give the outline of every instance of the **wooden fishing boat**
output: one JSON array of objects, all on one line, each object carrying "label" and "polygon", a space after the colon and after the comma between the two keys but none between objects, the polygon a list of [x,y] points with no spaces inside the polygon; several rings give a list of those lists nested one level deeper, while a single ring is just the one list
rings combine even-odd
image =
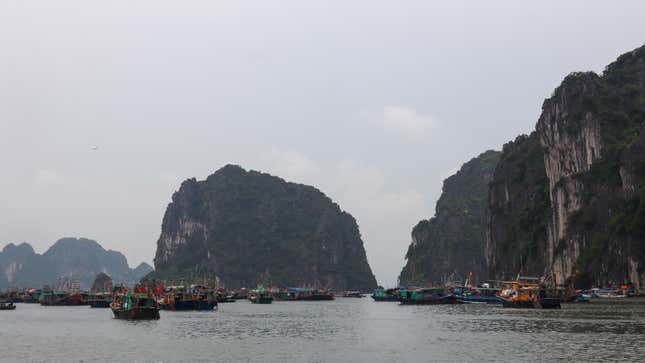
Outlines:
[{"label": "wooden fishing boat", "polygon": [[122,294],[116,295],[110,306],[115,319],[138,320],[155,320],[160,318],[159,309],[159,305],[152,296],[145,294],[126,293]]},{"label": "wooden fishing boat", "polygon": [[399,294],[398,296],[399,289],[397,288],[388,289],[386,290],[382,288],[380,288],[375,290],[371,296],[374,301],[379,302],[387,302],[385,301],[394,302],[399,301]]},{"label": "wooden fishing boat", "polygon": [[497,304],[502,302],[497,296],[501,290],[496,288],[490,288],[474,287],[472,288],[463,288],[460,292],[455,294],[456,298],[461,301],[467,303],[480,303]]},{"label": "wooden fishing boat", "polygon": [[362,293],[359,291],[352,290],[348,290],[343,292],[342,296],[348,298],[362,298],[364,297]]},{"label": "wooden fishing boat", "polygon": [[310,301],[330,301],[335,299],[335,295],[332,293],[327,291],[321,290],[315,290],[310,293],[311,294],[306,294],[302,296],[299,300]]},{"label": "wooden fishing boat", "polygon": [[547,290],[539,279],[531,277],[518,277],[516,280],[505,282],[509,287],[501,291],[498,297],[502,303],[502,306],[506,308],[532,308],[555,309],[561,308],[561,300],[559,297],[547,294]]},{"label": "wooden fishing boat", "polygon": [[49,290],[50,289],[43,289],[43,290],[39,297],[39,303],[43,306],[74,306],[87,305],[87,302],[81,293],[77,293],[74,294],[65,292]]},{"label": "wooden fishing boat", "polygon": [[220,288],[215,293],[215,300],[219,303],[232,303],[236,302],[235,293],[229,293],[225,290]]},{"label": "wooden fishing boat", "polygon": [[327,290],[323,290],[308,288],[299,288],[289,287],[285,290],[281,291],[275,295],[278,300],[299,301],[330,301],[335,299],[335,295],[331,291]]},{"label": "wooden fishing boat", "polygon": [[274,293],[273,294],[274,300],[283,301],[294,301],[298,300],[298,295],[296,292],[288,290],[280,290]]},{"label": "wooden fishing boat", "polygon": [[113,299],[112,294],[108,293],[93,293],[95,294],[90,294],[88,297],[88,302],[91,308],[109,308],[111,303]]},{"label": "wooden fishing boat", "polygon": [[16,309],[16,305],[12,302],[14,301],[0,301],[0,310],[14,310]]},{"label": "wooden fishing boat", "polygon": [[40,296],[42,292],[42,290],[32,288],[28,290],[27,290],[25,294],[23,296],[23,302],[26,303],[32,303],[34,304],[39,303]]},{"label": "wooden fishing boat", "polygon": [[264,289],[263,285],[259,285],[256,289],[248,293],[248,299],[251,303],[258,304],[270,304],[273,302],[273,298],[272,294],[268,291]]},{"label": "wooden fishing boat", "polygon": [[592,289],[591,292],[593,297],[604,299],[619,299],[626,298],[627,294],[622,290],[618,289]]},{"label": "wooden fishing boat", "polygon": [[422,289],[408,290],[404,290],[400,292],[400,305],[427,305],[450,304],[459,304],[464,302],[456,299],[455,295],[443,288],[420,288]]},{"label": "wooden fishing boat", "polygon": [[218,303],[212,291],[201,285],[193,285],[187,289],[182,286],[175,286],[167,288],[160,307],[165,310],[184,311],[190,310],[205,311],[211,311],[215,309]]}]

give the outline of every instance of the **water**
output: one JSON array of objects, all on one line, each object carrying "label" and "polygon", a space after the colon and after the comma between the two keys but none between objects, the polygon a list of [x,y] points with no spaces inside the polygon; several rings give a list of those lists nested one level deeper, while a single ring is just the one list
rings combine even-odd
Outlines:
[{"label": "water", "polygon": [[490,305],[400,306],[396,303],[376,303],[367,298],[361,299],[340,298],[330,302],[275,302],[270,305],[254,305],[242,300],[231,304],[221,304],[218,312],[161,312],[161,320],[133,322],[112,319],[110,309],[92,309],[88,307],[46,307],[20,303],[15,311],[0,311],[0,361],[34,361],[38,362],[75,361],[97,362],[106,361],[166,362],[187,361],[230,362],[415,362],[438,361],[642,361],[645,353],[645,299],[628,299],[624,301],[596,301],[586,304],[566,305],[560,310],[512,310]]}]

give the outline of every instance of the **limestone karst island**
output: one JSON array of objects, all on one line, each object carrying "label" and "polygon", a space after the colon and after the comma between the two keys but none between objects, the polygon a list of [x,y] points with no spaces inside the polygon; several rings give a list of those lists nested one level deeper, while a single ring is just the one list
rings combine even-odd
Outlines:
[{"label": "limestone karst island", "polygon": [[490,2],[366,1],[121,1],[102,2],[61,0],[49,3],[26,1],[0,3],[0,166],[0,362],[543,362],[640,362],[645,358],[645,11],[645,2],[548,1],[532,4],[502,0]]}]

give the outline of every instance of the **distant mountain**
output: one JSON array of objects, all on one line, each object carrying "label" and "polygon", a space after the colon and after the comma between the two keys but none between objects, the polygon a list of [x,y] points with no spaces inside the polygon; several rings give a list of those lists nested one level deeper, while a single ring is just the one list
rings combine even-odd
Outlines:
[{"label": "distant mountain", "polygon": [[24,243],[17,245],[11,243],[6,245],[0,254],[0,289],[4,289],[17,283],[23,286],[40,286],[44,282],[49,282],[52,277],[51,272],[55,271],[55,266],[50,260],[41,255],[35,253],[31,245]]},{"label": "distant mountain", "polygon": [[150,273],[154,271],[154,268],[148,264],[144,262],[141,262],[137,267],[132,270],[131,275],[132,280],[137,281],[139,281],[144,277]]},{"label": "distant mountain", "polygon": [[400,284],[405,285],[411,284],[424,285],[459,280],[463,281],[471,271],[478,280],[485,279],[487,272],[484,253],[486,224],[488,217],[487,199],[488,185],[492,178],[501,153],[496,151],[488,151],[464,164],[458,172],[444,181],[442,194],[437,203],[435,216],[427,220],[420,221],[412,230],[412,242],[406,255],[407,262],[400,275]]},{"label": "distant mountain", "polygon": [[143,263],[135,269],[130,268],[124,255],[119,252],[104,249],[95,241],[82,238],[64,238],[59,240],[42,255],[35,253],[32,247],[27,243],[23,243],[17,246],[11,243],[6,246],[0,254],[0,288],[17,287],[39,287],[44,284],[49,284],[55,286],[64,279],[80,280],[82,288],[89,288],[98,274],[103,273],[108,275],[116,282],[135,282],[153,270],[150,266]]},{"label": "distant mountain", "polygon": [[311,186],[290,183],[280,178],[255,171],[247,171],[236,165],[226,165],[203,181],[188,178],[173,196],[164,217],[155,259],[155,277],[178,279],[193,279],[218,277],[228,287],[250,287],[261,281],[279,286],[300,286],[308,284],[334,287],[338,289],[371,289],[376,287],[376,281],[368,263],[358,227],[354,218],[319,190]]}]

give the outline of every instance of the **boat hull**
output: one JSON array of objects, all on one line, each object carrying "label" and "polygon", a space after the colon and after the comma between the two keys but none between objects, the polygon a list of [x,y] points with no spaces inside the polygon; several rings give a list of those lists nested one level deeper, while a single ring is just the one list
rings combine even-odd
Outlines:
[{"label": "boat hull", "polygon": [[270,304],[273,302],[273,298],[251,298],[250,301],[255,304]]},{"label": "boat hull", "polygon": [[468,297],[461,296],[457,296],[456,299],[465,303],[479,303],[498,304],[502,302],[496,297],[492,297],[470,296],[466,296]]},{"label": "boat hull", "polygon": [[210,311],[214,310],[218,303],[214,302],[204,301],[175,301],[174,303],[162,305],[162,309],[166,310],[179,311]]},{"label": "boat hull", "polygon": [[459,300],[453,295],[444,296],[440,297],[425,299],[416,300],[410,299],[405,299],[401,300],[400,305],[431,305],[454,304],[461,304],[464,302]]},{"label": "boat hull", "polygon": [[317,294],[315,295],[305,296],[300,299],[300,300],[307,301],[328,301],[333,300],[335,299],[334,295],[326,294]]},{"label": "boat hull", "polygon": [[543,309],[560,309],[561,307],[561,300],[558,298],[541,298],[539,301],[539,307]]},{"label": "boat hull", "polygon": [[534,301],[515,301],[502,298],[500,298],[503,307],[506,308],[536,308],[536,305]]},{"label": "boat hull", "polygon": [[115,319],[134,320],[155,320],[160,319],[159,309],[155,308],[134,308],[127,310],[117,309],[111,308]]},{"label": "boat hull", "polygon": [[377,302],[398,302],[399,300],[400,299],[396,296],[372,296],[372,299]]},{"label": "boat hull", "polygon": [[95,301],[90,301],[89,304],[91,308],[109,308],[111,303],[111,301],[105,300],[93,300]]}]

